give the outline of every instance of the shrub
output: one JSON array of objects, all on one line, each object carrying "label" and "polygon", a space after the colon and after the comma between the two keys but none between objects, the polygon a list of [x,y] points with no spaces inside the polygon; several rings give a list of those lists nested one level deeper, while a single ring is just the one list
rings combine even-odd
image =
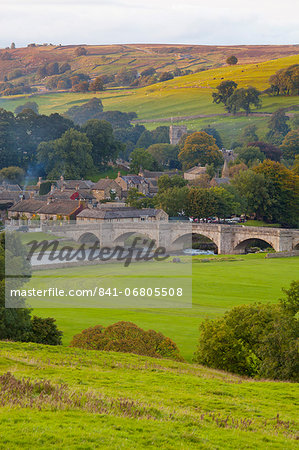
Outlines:
[{"label": "shrub", "polygon": [[194,356],[194,360],[199,363],[211,367],[249,376],[265,377],[284,380],[299,381],[299,361],[298,357],[299,341],[299,321],[296,317],[299,301],[299,281],[294,281],[289,290],[285,290],[286,298],[281,300],[279,304],[259,304],[238,306],[225,314],[223,318],[203,323],[197,351]]},{"label": "shrub", "polygon": [[49,345],[61,345],[62,343],[61,336],[62,338],[62,332],[58,329],[56,324],[56,320],[52,318],[42,318],[34,316],[31,321],[31,330],[30,334],[29,341],[32,342]]},{"label": "shrub", "polygon": [[176,345],[172,340],[153,330],[146,331],[140,328],[135,323],[121,321],[105,328],[100,325],[86,329],[73,337],[70,346],[93,350],[114,351],[118,352],[131,353],[159,358],[163,357],[178,360],[183,360]]}]

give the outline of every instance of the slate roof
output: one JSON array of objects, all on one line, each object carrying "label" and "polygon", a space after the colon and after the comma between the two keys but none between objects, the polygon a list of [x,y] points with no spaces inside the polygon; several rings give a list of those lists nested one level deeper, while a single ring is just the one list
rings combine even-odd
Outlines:
[{"label": "slate roof", "polygon": [[30,199],[26,200],[24,200],[20,201],[9,209],[9,211],[17,212],[32,213],[36,213],[43,205],[44,207],[44,201],[40,200]]},{"label": "slate roof", "polygon": [[42,202],[42,205],[38,211],[38,214],[46,214],[61,215],[68,216],[75,212],[80,206],[79,202],[71,200],[59,200],[51,202],[49,204],[45,204],[45,202]]},{"label": "slate roof", "polygon": [[185,173],[196,174],[201,174],[206,173],[206,167],[199,166],[195,166],[185,171]]},{"label": "slate roof", "polygon": [[136,175],[132,175],[128,176],[121,176],[121,177],[125,182],[129,184],[130,183],[138,185],[142,183],[146,183],[146,181],[144,177]]},{"label": "slate roof", "polygon": [[88,218],[101,219],[105,219],[132,218],[138,218],[146,216],[147,217],[156,217],[161,210],[152,208],[138,209],[128,207],[110,208],[112,209],[102,207],[100,208],[86,209],[80,212],[77,217]]},{"label": "slate roof", "polygon": [[92,188],[92,190],[104,190],[112,185],[116,185],[118,186],[116,182],[114,180],[110,179],[100,179]]},{"label": "slate roof", "polygon": [[76,190],[78,186],[78,189],[90,189],[93,187],[94,183],[90,180],[59,180],[55,183],[60,187],[58,188],[64,187],[65,189],[69,189]]},{"label": "slate roof", "polygon": [[15,205],[10,208],[9,211],[16,212],[46,214],[61,215],[68,216],[75,212],[80,206],[79,202],[71,200],[67,200],[59,201],[59,200],[46,203],[45,200],[40,200],[31,199],[25,200],[19,202]]},{"label": "slate roof", "polygon": [[1,192],[3,190],[19,192],[19,193],[22,192],[22,188],[17,184],[9,184],[3,183],[0,187]]},{"label": "slate roof", "polygon": [[[9,191],[3,190],[5,191],[0,191],[0,200],[6,201],[5,200],[16,202],[20,201],[20,195],[22,195],[22,193],[17,191]],[[24,197],[28,199],[29,195],[28,193],[23,193]]]}]

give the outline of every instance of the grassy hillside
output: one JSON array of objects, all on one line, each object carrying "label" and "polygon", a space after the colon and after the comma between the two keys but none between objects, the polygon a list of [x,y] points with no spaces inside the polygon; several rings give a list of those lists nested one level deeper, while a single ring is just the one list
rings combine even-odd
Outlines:
[{"label": "grassy hillside", "polygon": [[[192,309],[79,309],[65,308],[35,309],[36,314],[48,317],[56,317],[59,328],[64,331],[64,344],[68,345],[73,335],[90,326],[98,324],[107,325],[122,320],[133,322],[145,329],[154,329],[161,332],[175,341],[185,359],[191,360],[196,347],[199,333],[198,329],[200,322],[206,318],[213,318],[223,314],[227,310],[237,305],[256,302],[276,302],[282,295],[281,288],[289,285],[292,280],[298,279],[299,263],[299,257],[266,259],[264,254],[253,254],[230,257],[216,256],[209,262],[202,262],[206,257],[193,257],[192,271],[193,275],[193,304]],[[47,270],[46,275],[51,277],[52,286],[58,286],[60,276],[76,278],[82,277],[82,268],[74,269]],[[88,266],[88,277],[98,277],[99,268]],[[28,298],[28,304],[32,303],[32,298]],[[39,281],[35,279],[33,286]]]},{"label": "grassy hillside", "polygon": [[[299,62],[299,55],[294,55],[274,60],[251,64],[245,64],[232,67],[227,66],[205,71],[138,89],[110,89],[96,95],[103,100],[104,110],[120,110],[125,112],[134,111],[138,114],[138,120],[150,129],[160,125],[169,125],[172,117],[177,124],[184,123],[190,129],[198,130],[210,124],[222,132],[225,144],[230,145],[231,141],[236,139],[244,126],[250,123],[254,123],[258,126],[260,137],[265,137],[268,117],[252,116],[250,118],[226,116],[224,108],[220,105],[213,104],[211,95],[216,86],[224,79],[233,79],[242,87],[251,85],[263,90],[267,88],[269,76],[278,70]],[[51,94],[0,98],[0,107],[14,111],[16,107],[29,99],[38,103],[41,113],[49,114],[55,112],[63,113],[72,106],[84,103],[96,94],[92,93],[53,93]],[[263,104],[258,113],[270,113],[282,107],[295,111],[299,106],[298,97],[271,97],[263,95]]]},{"label": "grassy hillside", "polygon": [[[167,449],[234,449],[238,448],[255,449],[275,448],[294,449],[299,447],[296,436],[298,432],[296,395],[297,388],[296,384],[251,380],[194,365],[117,353],[94,352],[68,348],[50,347],[33,344],[24,344],[0,342],[0,418],[1,448],[17,449],[46,448],[71,448],[90,449],[99,448],[120,449],[142,448]],[[11,375],[1,376],[9,371]]]}]

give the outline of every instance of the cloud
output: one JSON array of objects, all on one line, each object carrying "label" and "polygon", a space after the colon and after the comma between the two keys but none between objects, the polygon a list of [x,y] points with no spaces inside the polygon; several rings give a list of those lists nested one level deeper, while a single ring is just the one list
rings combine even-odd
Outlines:
[{"label": "cloud", "polygon": [[298,26],[299,6],[297,0],[284,0],[282,9],[280,0],[253,0],[244,4],[238,0],[213,0],[209,2],[197,0],[152,0],[146,3],[135,0],[57,0],[12,0],[1,8],[0,24],[1,30],[0,45],[5,46],[13,41],[20,46],[32,42],[49,42],[66,44],[75,43],[83,43],[90,44],[144,42],[214,44],[276,44],[297,43],[299,36]]}]

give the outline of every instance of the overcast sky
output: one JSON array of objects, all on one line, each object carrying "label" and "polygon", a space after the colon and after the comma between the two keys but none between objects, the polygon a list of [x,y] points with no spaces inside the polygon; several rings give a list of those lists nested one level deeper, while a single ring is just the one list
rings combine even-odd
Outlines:
[{"label": "overcast sky", "polygon": [[246,6],[243,0],[126,0],[0,0],[0,47],[7,46],[13,41],[19,46],[24,46],[31,42],[43,43],[66,44],[155,43],[232,44],[295,44],[299,42],[299,0],[246,0]]}]

